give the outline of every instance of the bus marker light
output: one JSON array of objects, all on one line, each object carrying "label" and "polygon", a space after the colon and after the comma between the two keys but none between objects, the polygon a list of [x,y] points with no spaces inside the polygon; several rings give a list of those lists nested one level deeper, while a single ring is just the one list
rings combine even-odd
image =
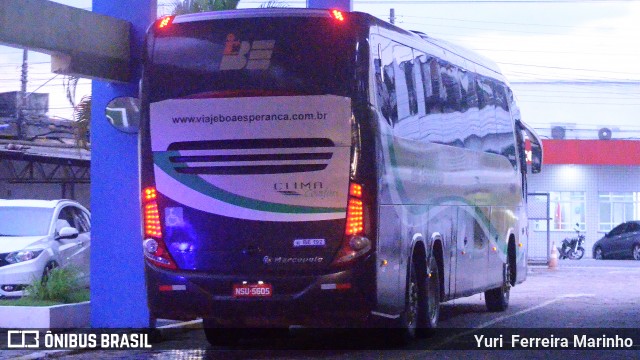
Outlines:
[{"label": "bus marker light", "polygon": [[335,9],[331,11],[332,16],[337,20],[340,21],[344,21],[344,16],[341,11]]},{"label": "bus marker light", "polygon": [[523,247],[523,243],[521,241],[519,244],[519,247]]},{"label": "bus marker light", "polygon": [[492,249],[494,252],[497,251],[497,247],[495,246],[493,246]]},{"label": "bus marker light", "polygon": [[386,266],[388,265],[388,261],[386,260],[382,260],[381,265],[382,266]]},{"label": "bus marker light", "polygon": [[161,19],[158,23],[158,29],[162,29],[167,27],[171,24],[174,17],[172,16],[167,16]]}]

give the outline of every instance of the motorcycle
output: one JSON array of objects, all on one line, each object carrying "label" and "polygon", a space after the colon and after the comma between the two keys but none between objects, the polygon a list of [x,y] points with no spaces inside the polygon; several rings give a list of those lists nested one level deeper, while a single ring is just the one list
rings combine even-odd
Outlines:
[{"label": "motorcycle", "polygon": [[558,248],[559,254],[559,259],[566,259],[579,260],[584,256],[585,250],[583,246],[585,241],[585,235],[580,233],[579,226],[580,225],[576,224],[575,230],[578,236],[574,238],[565,238],[562,242],[562,246]]}]

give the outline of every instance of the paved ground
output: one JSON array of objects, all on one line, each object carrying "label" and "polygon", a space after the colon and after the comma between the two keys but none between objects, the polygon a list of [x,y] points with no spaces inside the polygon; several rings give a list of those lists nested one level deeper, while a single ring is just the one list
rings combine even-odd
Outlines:
[{"label": "paved ground", "polygon": [[[502,337],[501,349],[511,349],[510,336],[514,333],[532,334],[534,330],[525,330],[539,327],[543,337],[549,338],[552,333],[556,338],[577,335],[589,328],[596,329],[596,336],[600,336],[597,329],[614,328],[637,328],[640,321],[640,261],[599,261],[585,259],[578,261],[562,260],[555,271],[544,267],[532,267],[526,282],[512,289],[509,309],[502,313],[487,313],[481,294],[443,304],[439,333],[433,337],[416,341],[407,346],[390,350],[379,350],[386,339],[382,338],[353,350],[340,334],[315,337],[306,335],[266,340],[257,339],[244,341],[234,348],[209,347],[200,329],[171,334],[167,340],[153,344],[153,349],[142,351],[120,351],[108,350],[58,353],[49,355],[75,360],[96,359],[217,359],[221,358],[284,359],[382,359],[391,358],[420,359],[458,359],[464,357],[476,359],[551,358],[601,358],[614,359],[640,358],[640,339],[635,343],[632,351],[622,350],[595,351],[591,350],[519,350],[515,351],[473,350],[455,350],[474,343],[474,335]],[[38,358],[44,355],[26,351],[14,352],[0,352],[0,359],[27,355],[23,358]],[[479,348],[486,349],[486,342]],[[620,335],[624,335],[624,330],[619,330]],[[317,349],[310,352],[306,348]]]}]

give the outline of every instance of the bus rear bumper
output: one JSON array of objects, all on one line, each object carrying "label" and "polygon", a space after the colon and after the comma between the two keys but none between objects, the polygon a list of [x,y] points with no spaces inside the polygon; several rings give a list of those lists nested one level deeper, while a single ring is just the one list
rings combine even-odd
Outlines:
[{"label": "bus rear bumper", "polygon": [[[372,260],[368,259],[351,268],[324,275],[302,276],[265,276],[259,279],[251,277],[210,275],[204,273],[168,271],[146,263],[146,271],[149,306],[152,316],[159,318],[187,320],[201,317],[215,320],[227,326],[278,326],[297,325],[327,327],[356,327],[365,323],[374,308],[374,303],[375,283],[372,276],[366,277],[372,271],[365,271]],[[241,284],[246,281],[251,284],[261,281],[272,286],[273,294],[269,297],[233,297],[233,288],[235,284]]]}]

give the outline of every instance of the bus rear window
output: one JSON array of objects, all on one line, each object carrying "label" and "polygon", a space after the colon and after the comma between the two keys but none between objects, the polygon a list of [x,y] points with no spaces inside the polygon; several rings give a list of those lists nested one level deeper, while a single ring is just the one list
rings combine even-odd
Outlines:
[{"label": "bus rear window", "polygon": [[148,58],[145,67],[149,79],[153,79],[148,85],[151,102],[206,93],[253,92],[258,91],[277,94],[282,93],[307,95],[330,94],[348,96],[353,72],[351,62],[355,53],[355,43],[353,33],[349,31],[348,24],[338,24],[330,18],[310,17],[277,18],[231,19],[185,23],[174,23],[171,27],[156,32],[150,44],[152,53]]}]

